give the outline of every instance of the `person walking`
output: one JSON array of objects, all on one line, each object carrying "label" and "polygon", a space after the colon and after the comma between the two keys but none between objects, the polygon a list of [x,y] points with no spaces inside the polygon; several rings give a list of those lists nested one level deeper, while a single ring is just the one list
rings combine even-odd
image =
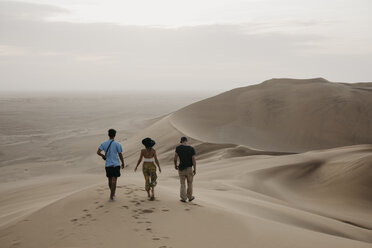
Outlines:
[{"label": "person walking", "polygon": [[[115,194],[116,188],[117,178],[121,176],[120,169],[120,163],[118,158],[120,158],[121,164],[121,168],[124,169],[124,159],[122,153],[122,147],[120,143],[114,140],[116,135],[116,130],[112,129],[109,129],[108,132],[109,139],[101,143],[97,151],[97,154],[102,157],[105,161],[105,165],[106,175],[108,179],[108,183],[110,191],[110,196],[109,201],[115,201]],[[101,154],[103,150],[106,154]]]},{"label": "person walking", "polygon": [[[155,145],[155,141],[150,138],[146,138],[142,140],[142,144],[146,147],[140,151],[140,156],[136,166],[134,170],[136,172],[139,165],[142,161],[143,158],[143,168],[142,166],[143,173],[145,180],[145,189],[148,195],[148,197],[151,201],[155,200],[155,196],[154,189],[157,184],[157,180],[156,167],[154,163],[155,162],[158,167],[160,174],[161,170],[159,162],[157,158],[156,150],[152,147]],[[150,191],[151,189],[151,193],[150,195]]]},{"label": "person walking", "polygon": [[[181,202],[186,202],[187,198],[190,202],[196,198],[193,196],[193,178],[196,173],[196,168],[195,151],[193,147],[187,144],[188,140],[187,137],[182,137],[180,141],[181,145],[177,146],[175,151],[174,160],[175,169],[178,170],[180,181],[180,194]],[[187,181],[187,190],[186,188],[185,181]],[[178,165],[178,159],[179,158],[180,162]]]}]

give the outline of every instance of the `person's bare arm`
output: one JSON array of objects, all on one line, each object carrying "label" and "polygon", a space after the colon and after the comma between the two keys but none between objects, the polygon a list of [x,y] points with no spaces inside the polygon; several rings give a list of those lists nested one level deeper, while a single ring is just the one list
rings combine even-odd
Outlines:
[{"label": "person's bare arm", "polygon": [[137,169],[137,168],[141,162],[142,160],[143,154],[142,150],[141,150],[139,159],[136,166],[134,170],[135,172]]},{"label": "person's bare arm", "polygon": [[193,173],[195,176],[196,172],[196,161],[195,156],[192,156],[193,168]]},{"label": "person's bare arm", "polygon": [[102,154],[102,150],[98,149],[97,151],[97,155],[98,155],[103,158],[104,156],[104,154]]},{"label": "person's bare arm", "polygon": [[177,166],[178,159],[178,155],[175,151],[174,157],[174,161],[175,169],[178,170],[178,164]]},{"label": "person's bare arm", "polygon": [[118,153],[120,159],[122,164],[121,163],[121,168],[124,169],[125,163],[124,164],[124,159],[122,153],[120,153],[122,152]]},{"label": "person's bare arm", "polygon": [[161,170],[159,162],[157,156],[156,151],[154,151],[154,156],[155,162],[159,169],[160,174],[161,172]]}]

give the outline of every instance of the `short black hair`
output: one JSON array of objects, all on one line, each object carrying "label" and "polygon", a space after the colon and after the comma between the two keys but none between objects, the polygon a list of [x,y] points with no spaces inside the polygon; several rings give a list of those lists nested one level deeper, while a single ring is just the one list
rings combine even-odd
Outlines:
[{"label": "short black hair", "polygon": [[116,130],[112,129],[109,129],[108,131],[108,135],[111,139],[112,138],[116,136]]},{"label": "short black hair", "polygon": [[180,143],[187,141],[188,141],[187,137],[181,137]]}]

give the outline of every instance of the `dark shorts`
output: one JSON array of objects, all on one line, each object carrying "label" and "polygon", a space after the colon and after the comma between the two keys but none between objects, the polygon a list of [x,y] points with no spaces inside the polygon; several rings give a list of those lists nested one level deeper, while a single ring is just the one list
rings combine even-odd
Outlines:
[{"label": "dark shorts", "polygon": [[114,177],[120,177],[121,175],[120,170],[120,166],[114,166],[116,167],[110,166],[112,167],[105,167],[106,172],[106,176],[109,178]]}]

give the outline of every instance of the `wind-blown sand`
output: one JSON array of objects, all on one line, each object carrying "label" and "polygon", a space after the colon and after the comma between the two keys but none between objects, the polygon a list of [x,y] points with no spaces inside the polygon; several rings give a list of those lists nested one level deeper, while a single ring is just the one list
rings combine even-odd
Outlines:
[{"label": "wind-blown sand", "polygon": [[[22,162],[3,160],[1,170],[2,181],[0,191],[0,247],[280,247],[372,247],[372,175],[371,114],[372,84],[335,84],[322,79],[303,80],[282,79],[267,81],[259,85],[236,89],[191,105],[156,120],[146,122],[147,127],[137,126],[145,116],[138,117],[136,124],[119,130],[117,140],[123,144],[128,167],[124,170],[117,191],[117,201],[113,203],[107,201],[108,193],[101,160],[93,155],[97,146],[104,136],[88,129],[84,135],[51,142],[54,162],[45,158]],[[177,173],[173,168],[172,161],[175,147],[181,135],[188,135],[197,152],[198,169],[195,179],[195,202],[184,204],[178,201],[179,187]],[[148,135],[157,141],[156,147],[164,172],[159,175],[156,202],[147,201],[142,173],[133,171],[141,147],[140,140]],[[59,155],[61,151],[68,154],[73,150],[72,157]],[[79,147],[83,147],[83,156],[78,157]],[[32,175],[19,176],[23,173]]]}]

